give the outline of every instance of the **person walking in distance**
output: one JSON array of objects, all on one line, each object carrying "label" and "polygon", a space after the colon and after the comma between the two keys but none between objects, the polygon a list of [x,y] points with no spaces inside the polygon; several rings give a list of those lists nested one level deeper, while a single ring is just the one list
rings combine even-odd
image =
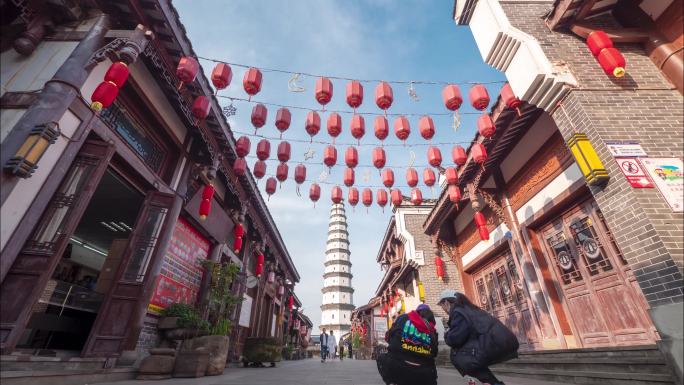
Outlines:
[{"label": "person walking in distance", "polygon": [[386,334],[385,338],[389,345],[387,353],[380,354],[377,359],[378,369],[385,384],[404,385],[437,385],[437,373],[435,359],[438,353],[438,335],[435,329],[435,317],[428,305],[421,304],[415,310],[397,317],[390,329]]},{"label": "person walking in distance", "polygon": [[512,332],[496,318],[473,304],[463,293],[447,289],[442,292],[438,304],[449,316],[448,327],[445,333],[445,343],[452,348],[450,356],[452,363],[462,376],[468,376],[476,378],[484,384],[499,385],[505,385],[490,371],[489,366],[517,357],[519,343],[514,333]]},{"label": "person walking in distance", "polygon": [[349,359],[353,359],[353,344],[351,340],[351,338],[348,343]]},{"label": "person walking in distance", "polygon": [[340,341],[339,348],[339,355],[341,362],[344,358],[345,343],[344,341]]},{"label": "person walking in distance", "polygon": [[328,344],[329,336],[326,332],[326,328],[322,328],[322,332],[320,336],[320,350],[321,362],[325,362],[327,357],[328,351]]},{"label": "person walking in distance", "polygon": [[332,329],[328,338],[328,352],[330,359],[334,359],[337,353],[337,342],[334,335]]}]

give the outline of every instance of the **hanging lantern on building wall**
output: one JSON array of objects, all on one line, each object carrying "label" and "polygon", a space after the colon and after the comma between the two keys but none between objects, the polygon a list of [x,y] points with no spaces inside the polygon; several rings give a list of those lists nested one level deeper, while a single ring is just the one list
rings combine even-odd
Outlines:
[{"label": "hanging lantern on building wall", "polygon": [[626,72],[625,70],[626,62],[620,51],[614,48],[612,40],[610,38],[604,31],[597,30],[590,33],[587,37],[587,45],[593,55],[598,61],[605,73],[619,78],[624,76]]},{"label": "hanging lantern on building wall", "polygon": [[325,107],[325,105],[329,103],[332,97],[333,93],[333,85],[331,81],[326,77],[321,77],[317,79],[315,89],[315,97],[318,103]]},{"label": "hanging lantern on building wall", "polygon": [[211,211],[211,204],[215,190],[214,186],[212,184],[208,184],[204,186],[202,193],[201,201],[199,209],[199,215],[201,220],[205,220]]},{"label": "hanging lantern on building wall", "polygon": [[415,187],[419,181],[417,172],[413,167],[409,167],[406,171],[406,180],[409,187]]},{"label": "hanging lantern on building wall", "polygon": [[282,139],[282,134],[288,129],[291,123],[291,114],[288,108],[282,107],[277,110],[275,124],[276,128],[280,131],[280,136]]},{"label": "hanging lantern on building wall", "polygon": [[421,205],[423,201],[422,192],[417,188],[416,188],[412,190],[411,195],[411,200],[412,204],[417,205]]},{"label": "hanging lantern on building wall", "polygon": [[334,186],[331,191],[331,199],[334,204],[337,204],[341,202],[343,198],[343,194],[342,189],[338,186]]},{"label": "hanging lantern on building wall", "polygon": [[358,152],[356,148],[352,146],[351,146],[346,149],[345,154],[345,164],[350,168],[355,168],[358,164]]},{"label": "hanging lantern on building wall", "polygon": [[263,253],[259,253],[256,260],[255,275],[259,278],[263,273],[264,268],[265,258]]},{"label": "hanging lantern on building wall", "polygon": [[349,106],[353,108],[354,110],[359,107],[362,103],[363,99],[363,87],[359,81],[353,80],[348,83],[346,87],[346,100]]},{"label": "hanging lantern on building wall", "polygon": [[255,68],[249,68],[245,73],[243,80],[243,87],[245,91],[249,96],[249,100],[261,90],[262,82],[262,75],[261,71]]},{"label": "hanging lantern on building wall", "polygon": [[199,70],[199,64],[195,58],[185,56],[181,58],[178,65],[176,69],[176,75],[181,82],[178,89],[181,89],[184,83],[190,83],[194,81]]},{"label": "hanging lantern on building wall", "polygon": [[486,219],[484,215],[481,211],[477,211],[474,215],[474,222],[478,230],[480,237],[481,240],[485,241],[489,240],[489,232],[487,227],[487,223]]},{"label": "hanging lantern on building wall", "polygon": [[243,244],[243,239],[241,238],[235,238],[233,242],[233,250],[235,254],[238,254],[242,248]]},{"label": "hanging lantern on building wall", "polygon": [[436,274],[439,280],[443,282],[444,276],[444,263],[442,259],[439,255],[436,255],[435,258]]},{"label": "hanging lantern on building wall", "polygon": [[355,176],[354,169],[350,168],[346,168],[344,173],[343,180],[345,186],[349,187],[353,186],[353,185],[355,181]]},{"label": "hanging lantern on building wall", "polygon": [[214,86],[217,90],[221,90],[227,88],[230,84],[232,80],[232,69],[228,64],[224,63],[217,63],[212,71],[211,76],[211,81]]},{"label": "hanging lantern on building wall", "polygon": [[374,131],[376,138],[380,140],[380,141],[384,141],[387,137],[389,133],[389,125],[386,117],[382,116],[377,116],[374,121]]},{"label": "hanging lantern on building wall", "polygon": [[586,134],[580,133],[574,133],[568,141],[568,146],[577,164],[582,172],[585,179],[589,185],[600,185],[606,182],[609,178],[608,173],[595,150],[589,140]]},{"label": "hanging lantern on building wall", "polygon": [[275,280],[275,273],[274,271],[270,271],[268,274],[267,278],[267,282],[269,283],[273,283]]},{"label": "hanging lantern on building wall", "polygon": [[427,140],[431,140],[434,137],[435,133],[434,123],[431,117],[426,115],[420,118],[419,123],[419,130],[422,137]]},{"label": "hanging lantern on building wall", "polygon": [[614,48],[613,43],[608,34],[601,30],[596,30],[588,34],[586,41],[587,45],[593,56],[597,56],[603,49],[610,48]]},{"label": "hanging lantern on building wall", "polygon": [[310,111],[307,115],[305,126],[306,132],[310,135],[311,139],[320,131],[321,122],[319,114],[315,111]]},{"label": "hanging lantern on building wall", "polygon": [[240,223],[239,222],[234,226],[233,231],[234,238],[233,249],[234,253],[237,254],[239,253],[243,245],[244,230],[244,226]]},{"label": "hanging lantern on building wall", "polygon": [[386,155],[384,149],[381,147],[375,147],[373,150],[372,154],[372,158],[373,164],[377,169],[381,169],[385,166],[386,162]]},{"label": "hanging lantern on building wall", "polygon": [[463,101],[460,90],[458,86],[453,84],[448,84],[450,85],[445,86],[442,92],[442,97],[446,108],[452,111],[455,111],[459,109]]},{"label": "hanging lantern on building wall", "polygon": [[119,88],[123,87],[130,73],[127,65],[123,62],[119,61],[111,64],[104,76],[104,81],[113,83]]},{"label": "hanging lantern on building wall", "polygon": [[471,88],[469,92],[469,97],[471,104],[475,109],[480,110],[485,110],[490,102],[490,98],[487,89],[483,85],[479,84],[474,84]]},{"label": "hanging lantern on building wall", "polygon": [[392,169],[390,168],[384,168],[381,175],[382,177],[383,185],[388,188],[391,188],[394,184],[394,173]]},{"label": "hanging lantern on building wall", "polygon": [[458,145],[456,145],[455,147],[454,145],[452,152],[452,156],[453,162],[459,166],[463,166],[467,161],[467,154],[465,150],[462,146]]},{"label": "hanging lantern on building wall", "polygon": [[518,111],[518,115],[520,115],[519,107],[521,104],[521,100],[516,96],[511,87],[510,83],[506,83],[502,88],[500,92],[500,96],[503,101],[507,107],[507,108],[514,109]]},{"label": "hanging lantern on building wall", "polygon": [[357,189],[353,187],[350,187],[348,191],[348,203],[353,207],[357,205],[359,201],[359,193]]},{"label": "hanging lantern on building wall", "polygon": [[102,81],[96,88],[93,92],[91,99],[91,108],[95,111],[99,111],[110,106],[118,95],[119,89],[114,83],[110,82]]}]

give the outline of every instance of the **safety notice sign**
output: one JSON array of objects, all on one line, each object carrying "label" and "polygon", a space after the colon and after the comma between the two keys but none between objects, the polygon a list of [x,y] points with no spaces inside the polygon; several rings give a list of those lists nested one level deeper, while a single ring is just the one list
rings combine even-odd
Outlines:
[{"label": "safety notice sign", "polygon": [[654,186],[652,182],[648,177],[636,158],[630,157],[623,157],[621,158],[615,158],[621,170],[630,184],[634,188],[653,188]]}]

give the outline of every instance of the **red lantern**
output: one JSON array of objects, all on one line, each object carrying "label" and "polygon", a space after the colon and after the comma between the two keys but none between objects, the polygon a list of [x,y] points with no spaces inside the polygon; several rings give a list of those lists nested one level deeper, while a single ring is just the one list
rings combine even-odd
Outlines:
[{"label": "red lantern", "polygon": [[328,145],[324,150],[324,164],[329,167],[333,167],[336,163],[337,159],[337,151],[335,147],[331,145]]},{"label": "red lantern", "polygon": [[432,146],[431,145],[428,149],[428,162],[431,166],[435,167],[439,167],[441,165],[442,161],[442,157],[440,149],[436,147]]},{"label": "red lantern", "polygon": [[209,99],[202,95],[196,97],[192,107],[192,112],[195,117],[200,120],[204,119],[208,116],[210,109],[210,104]]},{"label": "red lantern", "polygon": [[[91,105],[92,110],[99,111],[110,106],[116,98],[120,89],[114,83],[110,82],[102,81],[96,88],[93,93],[91,97],[92,102]],[[194,108],[193,111],[194,114]]]},{"label": "red lantern", "polygon": [[269,177],[267,180],[265,190],[266,192],[269,196],[276,192],[277,183],[276,179],[272,177]]},{"label": "red lantern", "polygon": [[376,168],[381,169],[385,166],[386,162],[386,155],[384,149],[380,147],[375,147],[372,153],[372,157],[373,163]]},{"label": "red lantern", "polygon": [[379,206],[384,208],[386,205],[388,201],[388,196],[387,191],[383,189],[379,189],[376,193],[376,200]]},{"label": "red lantern", "polygon": [[486,109],[490,102],[490,98],[487,90],[482,84],[477,84],[472,86],[469,92],[469,97],[471,104],[474,108],[478,110],[482,110]]},{"label": "red lantern", "polygon": [[234,161],[233,165],[233,169],[234,173],[238,176],[242,176],[246,174],[247,165],[246,160],[243,158],[238,158]]},{"label": "red lantern", "polygon": [[359,193],[357,189],[353,187],[350,187],[348,191],[348,203],[353,206],[357,206],[356,205],[359,201]]},{"label": "red lantern", "polygon": [[294,296],[292,295],[290,295],[288,303],[289,310],[292,310],[294,306]]},{"label": "red lantern", "polygon": [[486,161],[488,157],[487,152],[483,144],[479,143],[475,143],[471,148],[471,154],[474,161],[480,164],[482,164]]},{"label": "red lantern", "polygon": [[490,239],[490,236],[488,228],[485,226],[478,228],[478,232],[481,240],[486,241]]},{"label": "red lantern", "polygon": [[346,98],[348,105],[354,109],[358,108],[362,104],[363,98],[363,87],[359,81],[353,80],[348,83],[346,87]]},{"label": "red lantern", "polygon": [[331,113],[328,118],[327,123],[327,129],[328,133],[331,137],[336,138],[341,133],[342,129],[342,125],[341,116],[337,113]]},{"label": "red lantern", "polygon": [[449,84],[443,89],[442,93],[442,97],[446,108],[452,111],[455,111],[459,109],[463,101],[459,87],[457,85]]},{"label": "red lantern", "polygon": [[266,172],[266,164],[264,161],[258,160],[254,165],[253,170],[253,174],[255,178],[259,179],[263,178]]},{"label": "red lantern", "polygon": [[228,64],[224,63],[217,63],[212,72],[211,77],[212,84],[219,90],[224,89],[229,86],[232,80],[232,72],[231,68]]},{"label": "red lantern", "polygon": [[363,116],[354,114],[352,118],[351,123],[351,132],[352,136],[360,142],[360,139],[364,136],[365,132],[365,121]]},{"label": "red lantern", "polygon": [[462,196],[461,193],[459,186],[454,184],[452,184],[448,186],[448,191],[449,199],[452,203],[457,204],[460,202]]},{"label": "red lantern", "polygon": [[485,113],[478,118],[477,123],[478,132],[483,136],[490,139],[494,134],[496,130],[495,125],[490,115]]},{"label": "red lantern", "polygon": [[483,213],[479,211],[474,214],[474,221],[476,226],[478,227],[482,227],[487,225],[487,222],[485,217]]},{"label": "red lantern", "polygon": [[390,193],[392,203],[395,207],[400,205],[402,203],[403,197],[401,191],[398,189],[392,189]]},{"label": "red lantern", "polygon": [[436,273],[438,277],[439,280],[442,281],[444,277],[444,263],[442,259],[439,255],[436,255],[435,258]]},{"label": "red lantern", "polygon": [[390,296],[389,302],[390,308],[393,308],[395,303],[394,298],[394,296]]},{"label": "red lantern", "polygon": [[608,48],[613,48],[613,43],[609,36],[603,31],[599,30],[595,30],[588,35],[586,41],[589,49],[594,57],[598,56],[601,51]]},{"label": "red lantern", "polygon": [[385,168],[382,172],[382,177],[383,185],[388,188],[392,187],[394,183],[394,174],[393,170],[389,168]]},{"label": "red lantern", "polygon": [[389,125],[387,119],[383,116],[377,116],[374,121],[374,131],[376,138],[382,141],[388,137],[389,131]]},{"label": "red lantern", "polygon": [[129,75],[129,70],[127,65],[123,62],[113,62],[110,66],[105,74],[104,79],[105,82],[111,82],[115,84],[119,88],[123,87]]},{"label": "red lantern", "polygon": [[277,153],[278,160],[281,162],[288,162],[291,156],[291,146],[288,141],[283,141],[279,144],[278,148]]},{"label": "red lantern", "polygon": [[315,183],[314,183],[310,186],[309,195],[310,199],[314,202],[316,202],[319,200],[321,191],[319,185]]},{"label": "red lantern", "polygon": [[623,77],[626,73],[625,69],[626,63],[624,56],[615,48],[605,48],[598,54],[597,59],[602,68],[606,74],[615,76],[617,78]]},{"label": "red lantern", "polygon": [[331,199],[333,203],[337,204],[341,202],[343,198],[343,194],[342,189],[338,186],[336,186],[332,188],[331,193]]},{"label": "red lantern", "polygon": [[449,167],[445,169],[445,178],[448,185],[457,185],[459,181],[458,173],[456,169],[452,167]]},{"label": "red lantern", "polygon": [[256,128],[260,128],[264,126],[267,119],[267,109],[264,105],[259,103],[254,106],[252,111],[251,118],[252,125]]},{"label": "red lantern", "polygon": [[243,80],[243,87],[246,92],[249,96],[249,100],[253,96],[260,92],[262,84],[262,74],[258,69],[254,68],[249,68],[245,73]]},{"label": "red lantern", "polygon": [[249,154],[251,147],[251,143],[248,137],[244,136],[241,136],[236,142],[236,152],[237,156],[241,158],[245,157]]},{"label": "red lantern", "polygon": [[233,250],[235,254],[239,253],[242,248],[243,244],[243,239],[240,237],[236,237],[234,240],[233,246]]},{"label": "red lantern", "polygon": [[410,125],[408,120],[405,116],[401,116],[395,119],[394,126],[395,134],[400,140],[405,141],[409,137],[410,133]]},{"label": "red lantern", "polygon": [[182,57],[180,60],[176,70],[176,76],[180,79],[182,88],[182,83],[190,83],[194,81],[198,72],[199,68],[199,64],[195,58],[189,57]]},{"label": "red lantern", "polygon": [[371,189],[369,188],[365,188],[362,193],[362,201],[365,206],[368,207],[372,204],[373,200],[373,194]]},{"label": "red lantern", "polygon": [[421,204],[423,200],[422,193],[419,188],[416,188],[412,190],[411,197],[411,201],[413,205],[419,205]]},{"label": "red lantern", "polygon": [[289,166],[285,163],[281,163],[277,165],[276,173],[276,177],[278,181],[283,182],[287,179],[289,171]]},{"label": "red lantern", "polygon": [[434,123],[431,117],[427,116],[423,116],[419,121],[419,129],[422,137],[427,140],[431,140],[435,133]]},{"label": "red lantern", "polygon": [[333,93],[333,85],[329,78],[323,77],[319,77],[316,82],[315,93],[315,97],[319,104],[324,106],[329,103],[332,97]]},{"label": "red lantern", "polygon": [[406,177],[407,183],[410,187],[415,187],[419,181],[417,171],[413,168],[411,167],[407,169],[406,173]]},{"label": "red lantern", "polygon": [[256,155],[259,160],[264,161],[268,159],[270,155],[270,142],[266,139],[261,139],[257,145]]},{"label": "red lantern", "polygon": [[234,227],[233,229],[233,233],[236,238],[241,238],[243,237],[245,232],[243,224],[238,222]]},{"label": "red lantern", "polygon": [[299,184],[303,183],[306,179],[306,167],[302,164],[300,164],[295,167],[294,177],[295,183]]},{"label": "red lantern", "polygon": [[392,105],[393,99],[393,92],[391,86],[387,82],[382,81],[378,85],[375,90],[376,104],[379,108],[386,111]]},{"label": "red lantern", "polygon": [[455,164],[459,166],[463,166],[467,161],[467,154],[465,150],[462,146],[458,145],[453,147],[452,153],[452,157]]},{"label": "red lantern", "polygon": [[345,162],[347,166],[347,167],[352,168],[356,167],[358,164],[358,152],[356,148],[352,146],[353,147],[348,147],[345,152]]},{"label": "red lantern", "polygon": [[344,174],[344,178],[343,178],[345,186],[349,187],[353,185],[355,180],[355,176],[354,169],[350,168],[346,168]]},{"label": "red lantern", "polygon": [[501,99],[503,100],[507,108],[514,109],[518,109],[522,101],[516,96],[511,87],[510,83],[506,83],[502,88],[500,92]]},{"label": "red lantern", "polygon": [[277,110],[275,124],[276,128],[281,132],[280,137],[289,128],[291,121],[291,114],[289,109],[283,107]]},{"label": "red lantern", "polygon": [[305,126],[306,131],[312,138],[319,132],[321,123],[320,117],[316,111],[310,111],[307,115]]},{"label": "red lantern", "polygon": [[256,265],[255,276],[260,277],[263,273],[263,271],[265,259],[264,255],[260,252],[257,256]]},{"label": "red lantern", "polygon": [[433,170],[429,168],[425,168],[423,172],[423,179],[426,186],[431,187],[436,183],[436,176]]},{"label": "red lantern", "polygon": [[202,199],[200,205],[199,211],[199,215],[201,220],[205,220],[210,213],[211,209],[211,203],[215,190],[214,185],[208,184],[204,186],[202,193]]}]

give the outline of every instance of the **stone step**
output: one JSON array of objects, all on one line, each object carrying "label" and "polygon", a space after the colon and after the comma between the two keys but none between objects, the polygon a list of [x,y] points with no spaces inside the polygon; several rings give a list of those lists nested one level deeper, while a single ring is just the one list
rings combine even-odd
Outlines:
[{"label": "stone step", "polygon": [[598,371],[578,371],[552,370],[532,368],[524,368],[497,368],[493,370],[497,375],[530,378],[543,380],[586,385],[651,385],[655,384],[668,385],[674,385],[673,377],[668,373],[633,373]]},{"label": "stone step", "polygon": [[531,367],[545,369],[572,371],[584,371],[586,370],[593,371],[600,368],[600,371],[634,373],[652,373],[656,374],[665,372],[669,370],[662,358],[646,357],[621,357],[618,359],[613,358],[581,357],[572,358],[540,357],[538,356],[533,358],[529,357],[524,357],[494,366],[498,369],[501,368],[527,368]]},{"label": "stone step", "polygon": [[29,371],[34,370],[38,371],[81,370],[96,370],[105,368],[108,364],[107,359],[103,358],[60,357],[52,357],[25,355],[2,355],[0,358],[0,364],[3,371]]},{"label": "stone step", "polygon": [[137,370],[133,368],[120,368],[89,370],[48,370],[6,371],[3,364],[3,369],[0,373],[0,383],[3,385],[34,385],[39,384],[62,385],[84,385],[102,382],[119,381],[130,380],[135,378]]}]

